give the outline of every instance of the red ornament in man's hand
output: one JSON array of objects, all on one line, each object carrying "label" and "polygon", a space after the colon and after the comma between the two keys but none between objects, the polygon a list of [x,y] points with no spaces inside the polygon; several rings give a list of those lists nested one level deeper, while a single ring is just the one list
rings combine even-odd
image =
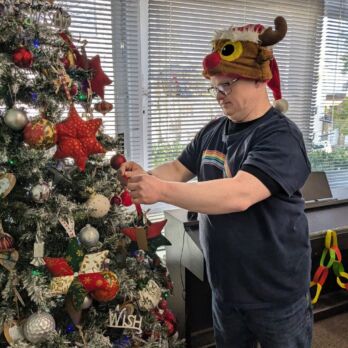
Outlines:
[{"label": "red ornament in man's hand", "polygon": [[113,156],[112,156],[110,160],[110,166],[116,170],[118,170],[119,169],[122,163],[126,162],[126,158],[121,154],[117,154]]},{"label": "red ornament in man's hand", "polygon": [[121,197],[122,204],[127,207],[132,205],[133,204],[131,196],[129,191],[127,190],[126,190],[121,194],[120,198]]}]

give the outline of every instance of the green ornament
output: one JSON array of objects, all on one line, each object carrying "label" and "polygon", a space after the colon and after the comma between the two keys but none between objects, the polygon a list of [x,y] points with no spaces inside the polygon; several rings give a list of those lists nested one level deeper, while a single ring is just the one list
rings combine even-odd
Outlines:
[{"label": "green ornament", "polygon": [[13,160],[9,160],[8,163],[8,164],[13,165],[17,164],[15,163],[17,162]]},{"label": "green ornament", "polygon": [[168,299],[169,295],[169,292],[164,292],[162,295],[164,299]]},{"label": "green ornament", "polygon": [[32,272],[31,272],[33,276],[41,276],[42,274],[40,271],[36,270],[32,270]]},{"label": "green ornament", "polygon": [[86,95],[82,93],[78,93],[77,98],[79,101],[87,101],[87,95]]},{"label": "green ornament", "polygon": [[24,26],[28,27],[33,26],[33,20],[31,18],[27,17],[23,22]]}]

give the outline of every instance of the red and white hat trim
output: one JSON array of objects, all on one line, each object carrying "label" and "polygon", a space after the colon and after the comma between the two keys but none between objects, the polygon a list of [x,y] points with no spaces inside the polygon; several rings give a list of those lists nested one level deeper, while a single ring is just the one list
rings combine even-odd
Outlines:
[{"label": "red and white hat trim", "polygon": [[214,33],[213,41],[218,40],[224,39],[234,41],[248,41],[256,43],[259,43],[259,35],[265,31],[265,27],[260,24],[252,25],[254,24],[250,24],[245,26],[239,27],[231,27],[226,30],[219,30]]}]

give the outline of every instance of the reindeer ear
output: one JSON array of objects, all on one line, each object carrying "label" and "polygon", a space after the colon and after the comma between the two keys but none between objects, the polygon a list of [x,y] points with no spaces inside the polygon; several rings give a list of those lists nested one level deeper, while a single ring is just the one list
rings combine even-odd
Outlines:
[{"label": "reindeer ear", "polygon": [[261,46],[271,46],[279,42],[285,37],[287,30],[287,23],[284,17],[279,16],[275,18],[274,22],[275,26],[275,30],[274,30],[270,27],[266,29],[263,33],[259,35],[259,39],[261,43]]}]

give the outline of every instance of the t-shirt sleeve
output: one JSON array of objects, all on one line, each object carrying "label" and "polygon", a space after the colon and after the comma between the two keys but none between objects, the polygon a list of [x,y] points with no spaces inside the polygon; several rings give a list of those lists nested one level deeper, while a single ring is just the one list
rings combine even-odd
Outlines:
[{"label": "t-shirt sleeve", "polygon": [[292,195],[303,186],[311,170],[310,165],[302,138],[300,134],[294,134],[289,130],[276,130],[263,135],[258,138],[252,146],[243,164],[244,165],[251,165],[258,168],[268,175],[280,185],[290,197]]},{"label": "t-shirt sleeve", "polygon": [[197,175],[198,162],[200,158],[199,153],[200,152],[199,147],[199,143],[200,133],[197,133],[193,140],[190,142],[178,157],[178,160],[189,170],[195,175]]}]

